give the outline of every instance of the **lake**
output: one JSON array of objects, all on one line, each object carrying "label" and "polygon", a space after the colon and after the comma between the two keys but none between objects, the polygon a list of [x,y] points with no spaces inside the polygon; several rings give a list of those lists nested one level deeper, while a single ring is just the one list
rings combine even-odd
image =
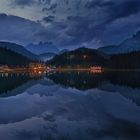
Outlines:
[{"label": "lake", "polygon": [[68,71],[66,72],[53,72],[40,74],[38,75],[33,73],[11,74],[0,74],[0,138],[3,140],[95,140],[140,140],[140,72],[107,72],[96,74],[88,72]]}]

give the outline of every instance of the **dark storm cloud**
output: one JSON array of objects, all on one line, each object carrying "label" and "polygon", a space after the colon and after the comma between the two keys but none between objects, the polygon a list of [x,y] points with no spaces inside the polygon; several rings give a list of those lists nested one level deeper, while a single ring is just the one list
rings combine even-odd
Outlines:
[{"label": "dark storm cloud", "polygon": [[122,40],[130,37],[134,34],[139,30],[140,30],[140,19],[137,17],[140,17],[140,11],[139,13],[132,15],[131,15],[127,17],[118,19],[114,21],[110,24],[107,25],[105,29],[102,33],[102,40],[104,40],[104,42],[108,42],[115,43],[117,44],[122,42]]},{"label": "dark storm cloud", "polygon": [[1,40],[5,40],[15,42],[22,44],[26,44],[27,43],[37,41],[38,43],[41,39],[42,41],[42,37],[37,34],[44,32],[46,32],[47,33],[43,35],[46,36],[48,36],[48,33],[44,27],[39,23],[22,18],[15,16],[8,15],[4,14],[0,14],[0,38]]},{"label": "dark storm cloud", "polygon": [[13,0],[12,3],[18,6],[24,6],[22,7],[26,6],[29,6],[35,3],[37,1],[33,0]]},{"label": "dark storm cloud", "polygon": [[104,2],[106,1],[98,0],[94,0],[92,1],[88,1],[85,5],[85,7],[90,9],[91,8],[100,7],[109,6],[113,6],[114,4],[114,2],[110,1]]},{"label": "dark storm cloud", "polygon": [[69,27],[67,29],[66,34],[74,38],[74,42],[71,43],[77,43],[75,42],[80,43],[82,41],[88,41],[92,39],[93,37],[93,31],[91,31],[91,29],[89,25],[90,25],[90,20],[89,20],[86,18],[85,18],[78,16],[72,16],[67,18],[69,22]]},{"label": "dark storm cloud", "polygon": [[95,8],[101,8],[101,11],[104,10],[107,12],[108,12],[108,22],[109,22],[118,18],[124,17],[128,16],[132,14],[135,14],[140,11],[140,1],[138,0],[128,0],[116,1],[112,0],[108,1],[98,0],[99,1],[95,0],[91,0],[93,1],[90,1],[85,4],[86,8],[90,8],[88,9]]},{"label": "dark storm cloud", "polygon": [[129,0],[122,2],[111,7],[110,6],[111,15],[112,19],[113,17],[116,18],[126,17],[130,15],[135,14],[140,11],[140,1],[138,0],[132,0],[134,1],[130,0]]},{"label": "dark storm cloud", "polygon": [[[90,4],[92,5],[89,5],[89,1],[88,4],[89,8],[94,8],[94,9],[98,7],[98,9],[100,8],[99,12],[99,16],[103,19],[99,20],[99,19],[96,20],[93,15],[93,18],[92,16],[84,17],[90,22],[87,22],[87,27],[90,27],[89,30],[86,28],[84,28],[87,33],[88,39],[89,39],[95,36],[95,38],[99,38],[102,42],[106,44],[113,43],[119,43],[124,39],[128,37],[138,30],[139,28],[140,30],[140,21],[138,14],[140,10],[140,1],[138,0],[123,0],[121,1],[106,1],[108,2],[102,1],[92,1]],[[137,15],[134,17],[130,15],[132,15]],[[83,30],[83,34],[81,35],[85,34]],[[87,5],[86,3],[86,7],[87,9]],[[96,25],[93,23],[97,23]]]},{"label": "dark storm cloud", "polygon": [[44,21],[48,23],[51,22],[53,22],[55,18],[54,16],[46,16],[48,17],[44,17],[43,20]]},{"label": "dark storm cloud", "polygon": [[[30,42],[34,39],[35,41],[40,40],[48,40],[52,41],[57,45],[63,47],[70,47],[74,46],[78,47],[84,44],[91,45],[88,47],[96,47],[97,44],[103,45],[109,44],[116,43],[120,42],[128,37],[140,29],[140,0],[14,0],[15,4],[21,6],[32,6],[35,2],[40,8],[40,12],[41,10],[44,17],[40,23],[34,22],[33,27],[31,27],[29,27],[33,24],[29,24],[25,26],[25,21],[22,28],[25,33],[28,27],[30,29],[25,34],[29,33],[29,38],[25,39],[26,38],[20,39],[24,42]],[[35,33],[29,31],[35,30],[31,29],[36,26]],[[39,23],[48,24],[44,26]],[[16,36],[18,31],[15,28]]]},{"label": "dark storm cloud", "polygon": [[[128,22],[127,24],[124,22],[121,24],[125,24],[131,26],[131,24],[136,24],[134,23],[128,21],[130,21],[131,21],[131,15],[133,15],[137,14],[140,10],[140,1],[138,0],[117,0],[119,1],[113,0],[107,0],[109,1],[103,0],[93,0],[89,1],[85,0],[85,1],[80,0],[72,1],[74,0],[69,0],[69,6],[68,6],[69,11],[65,13],[67,15],[65,19],[60,22],[60,24],[66,23],[67,27],[65,30],[60,30],[58,31],[62,33],[58,36],[58,42],[62,45],[70,45],[68,46],[75,45],[79,45],[85,43],[89,43],[95,40],[99,42],[100,41],[106,44],[112,43],[114,40],[114,43],[119,42],[124,38],[124,39],[131,34],[132,34],[138,29],[139,29],[140,25],[135,26],[134,25],[132,30],[127,32],[128,29],[123,27],[123,26],[119,25],[121,31],[120,37],[118,37],[115,33],[117,32],[117,24],[116,26],[112,26],[112,22],[116,23],[116,21],[122,20],[128,17],[130,19],[126,21],[127,22]],[[58,2],[57,0],[57,7],[55,7],[56,13],[56,15],[63,11],[61,8],[59,10],[60,4],[59,0]],[[68,7],[66,4],[64,8]],[[136,22],[140,21],[137,17],[138,21]],[[114,35],[112,34],[111,33],[111,32],[115,34]],[[105,36],[108,34],[110,36]],[[53,27],[53,22],[52,25]],[[125,34],[123,33],[126,32]],[[64,41],[59,41],[62,40]]]},{"label": "dark storm cloud", "polygon": [[[13,4],[17,5],[18,6],[29,6],[33,4],[37,4],[40,5],[38,4],[43,5],[50,5],[51,4],[51,0],[13,0],[12,3]],[[50,10],[54,9],[56,6],[56,4],[52,4],[50,8]]]},{"label": "dark storm cloud", "polygon": [[57,5],[55,2],[54,4],[52,4],[48,7],[46,9],[46,7],[41,10],[43,11],[47,11],[56,10],[54,9],[58,6]]}]

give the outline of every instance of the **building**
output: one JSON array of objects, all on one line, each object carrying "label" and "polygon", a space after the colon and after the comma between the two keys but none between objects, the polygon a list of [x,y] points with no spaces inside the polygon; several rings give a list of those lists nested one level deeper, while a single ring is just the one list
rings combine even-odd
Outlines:
[{"label": "building", "polygon": [[46,65],[43,63],[30,63],[29,65],[29,69],[34,70],[45,70],[46,69]]},{"label": "building", "polygon": [[90,69],[91,73],[101,73],[103,70],[101,66],[94,66],[90,67]]}]

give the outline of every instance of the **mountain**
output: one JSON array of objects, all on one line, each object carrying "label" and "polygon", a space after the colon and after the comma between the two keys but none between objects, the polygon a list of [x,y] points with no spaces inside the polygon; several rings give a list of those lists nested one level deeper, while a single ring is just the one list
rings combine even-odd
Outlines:
[{"label": "mountain", "polygon": [[38,60],[38,56],[36,55],[35,55],[29,51],[27,50],[22,46],[14,43],[4,42],[0,42],[0,48],[5,48],[12,51],[22,55],[30,59],[34,60]]},{"label": "mountain", "polygon": [[97,50],[85,48],[81,48],[71,51],[63,53],[64,54],[57,55],[52,59],[47,62],[48,65],[63,66],[61,67],[70,66],[81,66],[85,67],[95,65],[102,65],[102,66],[106,64],[107,60],[109,60],[109,57],[101,52]]},{"label": "mountain", "polygon": [[31,62],[33,62],[33,60],[28,58],[29,57],[23,56],[23,55],[13,51],[9,49],[2,47],[4,48],[0,47],[0,65],[16,66],[20,66],[27,65]]},{"label": "mountain", "polygon": [[48,59],[49,60],[55,57],[56,54],[54,53],[44,53],[39,55],[40,60],[44,61],[45,63]]},{"label": "mountain", "polygon": [[112,54],[110,55],[115,54],[127,53],[135,51],[140,51],[140,31],[139,31],[135,34],[137,35],[132,35],[134,36],[124,41],[119,45],[115,45],[103,47],[99,48],[99,50],[107,54]]},{"label": "mountain", "polygon": [[66,52],[62,54],[57,54],[59,55],[54,56],[54,58],[48,61],[47,60],[47,65],[53,65],[57,67],[77,67],[77,66],[82,67],[99,66],[101,66],[105,68],[118,69],[140,69],[140,60],[139,62],[140,55],[140,51],[133,51],[133,52],[117,54],[109,55],[103,53],[98,50],[91,49],[85,48],[80,48],[75,50]]},{"label": "mountain", "polygon": [[27,49],[27,50],[37,55],[39,55],[45,53],[59,53],[59,49],[51,42],[43,42],[45,43],[41,42],[38,44],[34,44],[32,43],[24,47]]},{"label": "mountain", "polygon": [[60,51],[59,54],[61,54],[65,53],[69,51],[68,49],[64,49]]}]

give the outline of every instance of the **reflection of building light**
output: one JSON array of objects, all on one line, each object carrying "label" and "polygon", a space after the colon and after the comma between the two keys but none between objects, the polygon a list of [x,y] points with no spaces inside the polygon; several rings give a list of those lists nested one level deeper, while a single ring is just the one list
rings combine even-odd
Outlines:
[{"label": "reflection of building light", "polygon": [[8,73],[4,73],[4,77],[6,77],[10,76]]},{"label": "reflection of building light", "polygon": [[41,74],[43,72],[40,71],[37,73]]},{"label": "reflection of building light", "polygon": [[85,84],[88,82],[84,81],[84,85]]},{"label": "reflection of building light", "polygon": [[83,58],[86,59],[87,57],[87,55],[83,55]]},{"label": "reflection of building light", "polygon": [[90,72],[93,73],[102,73],[103,69],[102,71],[102,67],[98,66],[96,67],[94,66],[90,68]]}]

